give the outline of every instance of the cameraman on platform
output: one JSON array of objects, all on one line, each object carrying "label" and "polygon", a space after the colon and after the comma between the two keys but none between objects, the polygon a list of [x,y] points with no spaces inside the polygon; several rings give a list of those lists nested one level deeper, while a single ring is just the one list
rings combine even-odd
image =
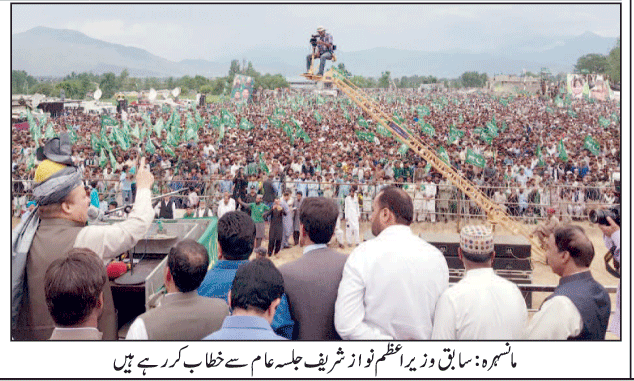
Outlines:
[{"label": "cameraman on platform", "polygon": [[307,73],[310,72],[313,56],[315,59],[320,58],[320,63],[318,75],[323,76],[326,60],[332,60],[333,56],[333,39],[331,35],[326,33],[324,26],[319,26],[317,29],[318,35],[313,35],[310,41],[313,48],[313,53],[307,56]]}]

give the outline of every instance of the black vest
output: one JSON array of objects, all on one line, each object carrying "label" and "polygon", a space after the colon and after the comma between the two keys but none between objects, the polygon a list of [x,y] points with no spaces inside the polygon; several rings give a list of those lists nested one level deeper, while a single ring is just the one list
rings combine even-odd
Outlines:
[{"label": "black vest", "polygon": [[608,294],[604,287],[593,278],[590,271],[586,271],[560,279],[559,285],[555,290],[545,301],[555,296],[561,295],[569,298],[573,303],[579,312],[583,322],[583,328],[579,336],[572,338],[568,340],[604,340],[610,315],[611,305],[610,299]]},{"label": "black vest", "polygon": [[175,218],[173,216],[173,206],[174,202],[170,199],[167,203],[163,200],[161,200],[160,205],[159,218],[171,219]]}]

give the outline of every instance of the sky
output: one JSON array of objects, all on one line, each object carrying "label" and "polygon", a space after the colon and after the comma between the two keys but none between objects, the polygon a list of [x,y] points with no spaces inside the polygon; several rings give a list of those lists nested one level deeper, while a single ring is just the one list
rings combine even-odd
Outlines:
[{"label": "sky", "polygon": [[309,35],[322,25],[332,34],[337,46],[349,52],[381,47],[426,51],[463,50],[474,52],[490,52],[505,44],[535,39],[541,36],[574,36],[589,31],[605,37],[618,37],[620,33],[620,7],[616,4],[579,4],[561,5],[539,4],[496,4],[492,5],[472,4],[439,5],[435,4],[372,4],[368,5],[334,4],[323,5],[299,4],[274,5],[269,4],[52,4],[13,4],[11,8],[11,34],[23,32],[37,26],[77,30],[91,37],[110,42],[144,49],[155,55],[174,61],[185,59],[215,59],[235,56],[245,51],[270,47],[306,47]]}]

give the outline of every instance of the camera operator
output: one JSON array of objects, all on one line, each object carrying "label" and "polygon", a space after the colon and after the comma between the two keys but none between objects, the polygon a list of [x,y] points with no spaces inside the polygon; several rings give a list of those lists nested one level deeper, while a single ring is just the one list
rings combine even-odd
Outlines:
[{"label": "camera operator", "polygon": [[308,55],[307,58],[306,70],[309,74],[314,56],[315,59],[320,58],[320,63],[318,75],[323,76],[326,60],[332,60],[333,56],[333,39],[331,35],[326,33],[324,26],[319,26],[317,29],[318,35],[313,35],[310,41],[313,48],[313,53]]},{"label": "camera operator", "polygon": [[[618,218],[616,222],[611,215],[619,216],[611,210],[606,211],[600,210],[591,212],[591,221],[596,224],[602,232],[605,245],[609,252],[607,257],[606,255],[606,263],[613,256],[615,267],[618,273],[620,270],[621,259],[620,232],[620,218]],[[616,305],[615,312],[608,328],[608,331],[620,337],[620,281],[619,283],[616,296]]]}]

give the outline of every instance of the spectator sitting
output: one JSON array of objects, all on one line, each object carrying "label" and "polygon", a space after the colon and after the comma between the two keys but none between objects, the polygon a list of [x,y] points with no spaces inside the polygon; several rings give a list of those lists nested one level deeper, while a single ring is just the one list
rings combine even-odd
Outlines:
[{"label": "spectator sitting", "polygon": [[[233,211],[225,214],[218,222],[218,260],[208,272],[198,290],[199,295],[212,298],[219,298],[226,300],[237,270],[241,265],[246,264],[254,248],[255,234],[255,223],[245,212]],[[273,329],[277,334],[289,339],[292,337],[294,323],[291,318],[286,295],[282,295],[280,304],[273,318],[271,325]]]},{"label": "spectator sitting", "polygon": [[92,250],[81,248],[70,249],[65,258],[61,258],[54,260],[45,272],[45,293],[47,306],[55,325],[50,340],[102,340],[102,334],[98,329],[98,320],[103,311],[104,300],[103,289],[107,281],[106,271],[103,263]]},{"label": "spectator sitting", "polygon": [[225,318],[220,330],[206,337],[205,340],[284,340],[285,338],[276,334],[270,326],[284,291],[284,283],[282,275],[272,262],[267,259],[257,259],[240,266],[236,272],[228,297],[228,301],[233,311],[231,316]]},{"label": "spectator sitting", "polygon": [[229,313],[229,308],[222,300],[200,297],[196,291],[204,277],[209,264],[209,257],[205,247],[191,239],[179,241],[168,253],[168,262],[164,272],[164,279],[167,293],[157,308],[148,311],[138,317],[130,327],[125,340],[199,340],[220,328],[223,320]]}]

